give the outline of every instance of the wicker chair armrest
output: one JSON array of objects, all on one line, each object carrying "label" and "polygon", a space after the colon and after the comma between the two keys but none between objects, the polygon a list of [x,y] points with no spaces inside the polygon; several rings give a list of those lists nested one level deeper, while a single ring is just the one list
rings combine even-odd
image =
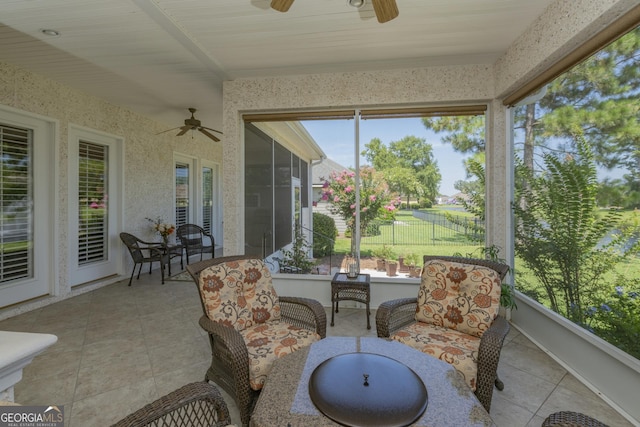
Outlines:
[{"label": "wicker chair armrest", "polygon": [[190,426],[195,425],[210,425],[214,427],[220,427],[229,425],[231,421],[227,406],[220,392],[214,385],[204,382],[194,382],[186,385],[162,397],[138,410],[116,423],[112,427],[140,427],[152,425],[155,421],[163,419],[162,425]]},{"label": "wicker chair armrest", "polygon": [[[200,326],[209,333],[216,351],[220,352],[219,357],[232,372],[236,370],[246,370],[246,378],[248,378],[249,372],[249,359],[246,344],[241,334],[234,328],[209,319],[206,315],[202,315],[199,321]],[[239,374],[237,371],[234,375]]]},{"label": "wicker chair armrest", "polygon": [[140,249],[153,248],[161,248],[163,247],[163,243],[159,242],[151,242],[140,240],[138,238],[137,244],[141,244],[145,245],[144,247],[140,246],[139,245]]},{"label": "wicker chair armrest", "polygon": [[505,337],[510,330],[510,326],[507,320],[501,316],[497,316],[490,327],[483,334],[481,338],[478,354],[477,384],[476,395],[487,411],[491,410],[490,409],[494,385],[497,377],[497,369],[501,351]]},{"label": "wicker chair armrest", "polygon": [[212,234],[206,231],[203,231],[203,236],[208,238],[209,240],[210,238],[211,245],[214,246],[215,244],[215,240]]},{"label": "wicker chair armrest", "polygon": [[394,334],[399,329],[415,321],[415,315],[417,304],[417,298],[403,298],[384,302],[378,307],[376,314],[376,326],[378,338],[387,338]]},{"label": "wicker chair armrest", "polygon": [[306,298],[282,296],[279,298],[281,309],[281,315],[282,319],[295,326],[315,331],[322,338],[326,338],[326,313],[323,307],[317,300]]}]

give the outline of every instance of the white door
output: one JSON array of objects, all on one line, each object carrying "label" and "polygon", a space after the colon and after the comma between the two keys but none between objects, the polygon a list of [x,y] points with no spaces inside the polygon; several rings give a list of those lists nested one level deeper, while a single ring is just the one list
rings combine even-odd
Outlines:
[{"label": "white door", "polygon": [[0,308],[55,292],[55,285],[57,253],[53,247],[55,180],[53,176],[53,168],[55,156],[55,124],[42,118],[11,109],[0,108]]},{"label": "white door", "polygon": [[117,274],[119,259],[118,231],[119,215],[121,210],[119,188],[121,164],[120,158],[122,139],[114,136],[71,125],[69,133],[69,156],[70,162],[69,175],[70,201],[69,236],[70,260],[69,271],[70,285],[73,286]]}]

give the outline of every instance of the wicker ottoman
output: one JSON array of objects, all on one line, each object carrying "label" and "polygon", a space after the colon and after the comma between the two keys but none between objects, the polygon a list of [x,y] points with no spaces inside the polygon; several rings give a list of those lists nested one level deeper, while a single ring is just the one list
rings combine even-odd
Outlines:
[{"label": "wicker ottoman", "polygon": [[565,411],[554,413],[548,416],[543,423],[541,427],[608,427],[607,425],[599,421],[581,413]]}]

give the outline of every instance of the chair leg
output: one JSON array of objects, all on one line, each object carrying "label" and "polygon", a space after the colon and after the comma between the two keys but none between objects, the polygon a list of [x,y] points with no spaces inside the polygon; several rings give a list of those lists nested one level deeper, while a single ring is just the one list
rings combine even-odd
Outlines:
[{"label": "chair leg", "polygon": [[504,383],[500,380],[498,376],[496,376],[495,384],[496,388],[500,391],[503,391],[504,389]]},{"label": "chair leg", "polygon": [[132,282],[132,279],[134,275],[136,266],[135,263],[130,277],[130,279],[128,285],[129,286],[131,286]]},{"label": "chair leg", "polygon": [[[143,263],[142,265],[142,262],[139,266],[139,268],[137,278],[139,280],[140,275]],[[134,266],[134,271],[135,269],[135,264]]]}]

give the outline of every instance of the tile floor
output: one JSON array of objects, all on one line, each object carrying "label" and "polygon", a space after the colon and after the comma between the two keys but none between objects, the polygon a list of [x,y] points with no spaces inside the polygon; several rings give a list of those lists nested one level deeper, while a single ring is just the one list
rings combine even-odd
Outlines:
[{"label": "tile floor", "polygon": [[[107,426],[147,403],[189,382],[201,380],[210,362],[208,339],[197,323],[202,312],[196,288],[192,282],[168,281],[163,287],[159,283],[158,272],[144,274],[128,288],[127,280],[34,311],[1,321],[0,330],[52,333],[60,339],[25,368],[23,380],[16,385],[15,398],[18,403],[39,405],[62,404],[65,409],[65,425],[75,427]],[[505,391],[494,391],[491,414],[498,427],[539,426],[548,414],[561,410],[572,410],[588,414],[612,426],[628,426],[632,425],[512,327],[503,349],[499,367],[499,375],[505,383]],[[336,317],[336,327],[327,326],[327,336],[375,336],[375,311],[371,312],[373,328],[367,331],[363,309],[340,309]],[[234,423],[240,424],[238,411],[232,399],[224,393]]]}]

